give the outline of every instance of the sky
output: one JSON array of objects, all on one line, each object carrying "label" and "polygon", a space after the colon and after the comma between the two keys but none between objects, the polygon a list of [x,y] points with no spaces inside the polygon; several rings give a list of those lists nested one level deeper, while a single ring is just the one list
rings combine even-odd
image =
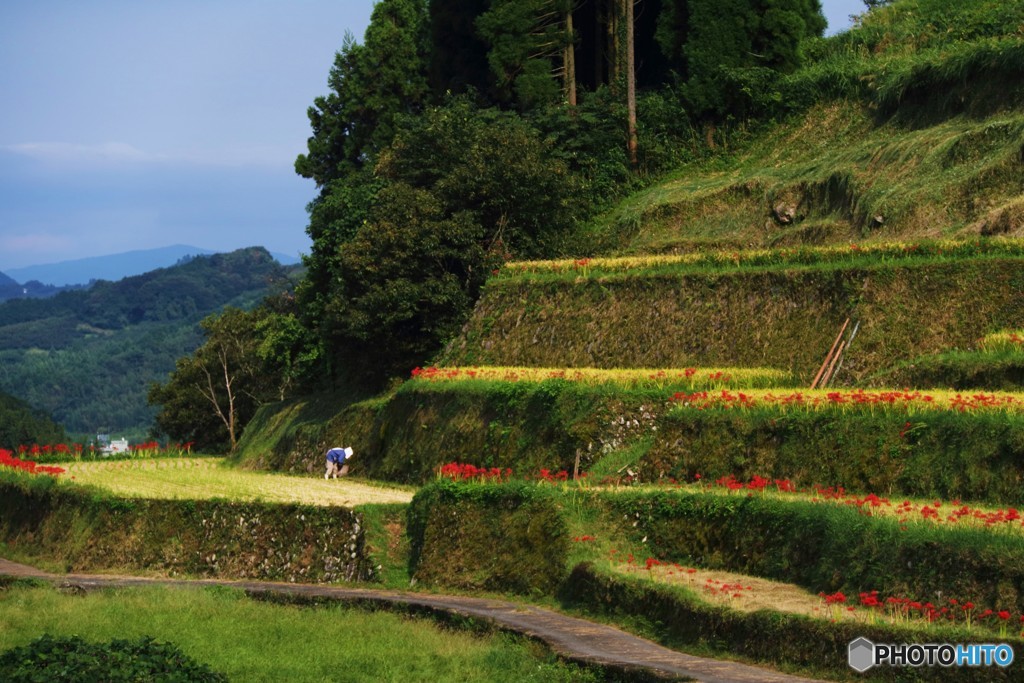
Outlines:
[{"label": "sky", "polygon": [[[293,165],[310,134],[306,111],[316,96],[326,94],[328,71],[347,31],[361,41],[374,1],[365,0],[3,0],[0,9],[0,270],[179,244],[223,252],[256,244],[293,257],[309,251],[305,205],[317,194],[314,182],[295,175]],[[863,0],[822,0],[830,34],[849,27],[849,15],[863,11]]]}]

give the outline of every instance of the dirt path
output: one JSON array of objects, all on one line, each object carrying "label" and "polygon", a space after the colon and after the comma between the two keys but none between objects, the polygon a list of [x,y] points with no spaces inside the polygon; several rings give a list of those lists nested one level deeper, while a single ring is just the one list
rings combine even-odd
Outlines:
[{"label": "dirt path", "polygon": [[711,683],[797,683],[811,680],[742,664],[699,657],[679,653],[611,627],[560,614],[547,609],[497,600],[460,596],[448,596],[384,590],[305,584],[292,584],[256,581],[200,580],[180,580],[76,574],[56,575],[0,558],[0,575],[47,580],[58,585],[94,589],[158,584],[175,586],[220,585],[236,587],[254,594],[272,594],[344,601],[368,601],[388,603],[474,618],[540,640],[564,658],[583,664],[596,664],[618,670],[644,670],[656,676],[668,679],[689,679]]}]

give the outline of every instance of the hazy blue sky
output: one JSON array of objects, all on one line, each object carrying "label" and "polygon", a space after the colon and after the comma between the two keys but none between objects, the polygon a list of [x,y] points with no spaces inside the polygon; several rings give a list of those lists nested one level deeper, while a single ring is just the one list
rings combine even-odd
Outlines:
[{"label": "hazy blue sky", "polygon": [[[180,243],[220,251],[258,244],[292,256],[308,250],[305,205],[315,194],[314,184],[293,174],[293,159],[304,150],[309,128],[305,113],[315,97],[325,93],[328,70],[347,30],[361,40],[374,0],[2,0],[0,8],[0,270]],[[863,0],[823,0],[830,33],[847,28],[849,15],[863,10]]]}]

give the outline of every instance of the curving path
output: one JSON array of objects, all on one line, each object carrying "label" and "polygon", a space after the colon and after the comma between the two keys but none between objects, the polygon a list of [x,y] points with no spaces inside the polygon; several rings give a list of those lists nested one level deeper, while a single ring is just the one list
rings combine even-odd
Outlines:
[{"label": "curving path", "polygon": [[583,664],[594,664],[625,671],[644,671],[664,679],[689,679],[711,683],[799,683],[813,680],[737,663],[692,656],[677,652],[611,627],[568,616],[546,609],[504,601],[463,596],[453,596],[312,584],[300,584],[237,580],[183,580],[76,574],[56,575],[0,558],[0,576],[45,580],[61,586],[94,589],[156,584],[177,586],[222,585],[240,588],[252,594],[271,594],[343,601],[380,602],[479,619],[503,629],[516,632],[542,641],[562,657]]}]

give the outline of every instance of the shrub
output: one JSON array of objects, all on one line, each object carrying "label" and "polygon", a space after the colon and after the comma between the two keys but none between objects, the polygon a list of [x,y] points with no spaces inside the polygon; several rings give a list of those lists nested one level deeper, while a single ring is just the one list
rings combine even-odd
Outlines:
[{"label": "shrub", "polygon": [[108,643],[91,643],[78,636],[56,638],[47,634],[22,647],[10,649],[0,655],[0,679],[9,683],[32,683],[43,681],[50,683],[91,683],[95,681],[173,683],[226,683],[227,677],[192,659],[171,643],[160,643],[146,636],[136,641],[115,639]]}]

